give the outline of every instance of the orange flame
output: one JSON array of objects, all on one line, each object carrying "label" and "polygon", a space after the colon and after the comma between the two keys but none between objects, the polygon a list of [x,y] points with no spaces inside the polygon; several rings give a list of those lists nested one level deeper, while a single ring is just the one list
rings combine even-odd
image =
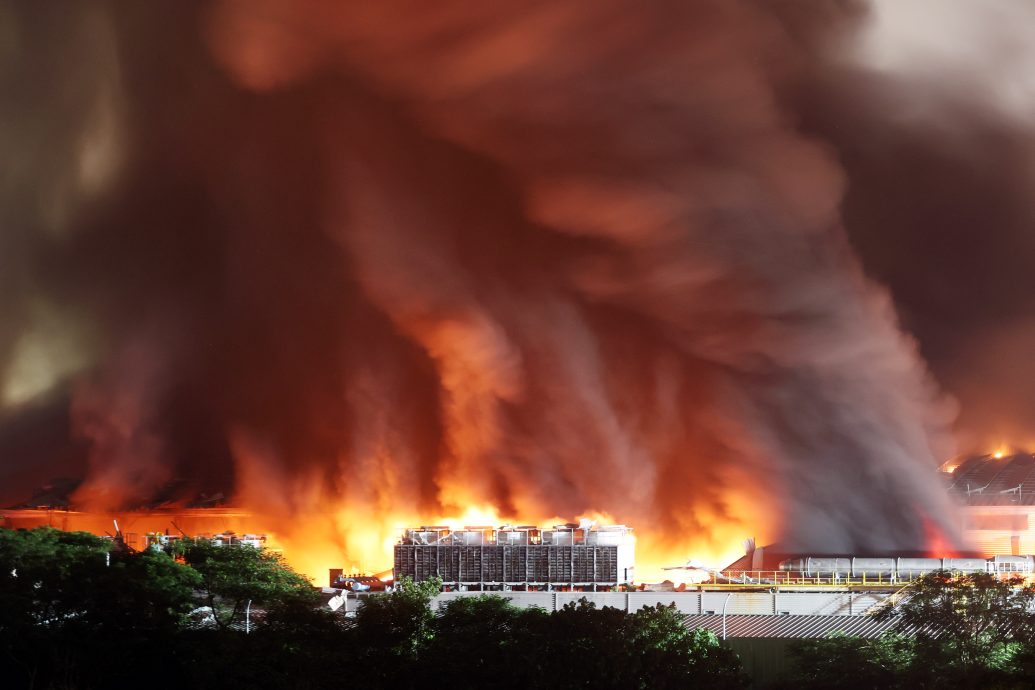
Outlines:
[{"label": "orange flame", "polygon": [[954,547],[953,542],[935,522],[925,517],[921,517],[925,536],[926,552],[926,557],[957,557],[961,554]]},{"label": "orange flame", "polygon": [[627,523],[603,512],[587,512],[577,516],[507,516],[491,505],[477,505],[459,513],[430,516],[411,513],[398,513],[379,517],[359,515],[357,511],[342,507],[335,513],[292,517],[281,523],[283,527],[269,532],[271,547],[280,548],[291,565],[320,583],[326,579],[329,568],[339,567],[351,572],[377,573],[391,568],[393,548],[405,528],[425,524],[444,525],[456,528],[480,525],[497,527],[508,524],[533,524],[548,526],[586,518],[601,525],[621,523],[633,526],[636,537],[636,582],[696,582],[699,571],[663,570],[691,559],[715,568],[723,567],[742,555],[743,530],[733,526],[712,528],[712,539],[702,540],[699,535],[687,534],[685,539],[673,539],[662,527]]}]

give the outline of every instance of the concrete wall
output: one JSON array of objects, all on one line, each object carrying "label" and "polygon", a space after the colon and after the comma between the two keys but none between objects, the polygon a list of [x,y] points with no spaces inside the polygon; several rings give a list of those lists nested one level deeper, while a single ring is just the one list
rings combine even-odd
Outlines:
[{"label": "concrete wall", "polygon": [[[785,612],[791,615],[861,615],[889,595],[881,592],[731,592],[700,592],[497,592],[493,593],[509,598],[517,606],[537,606],[553,612],[566,604],[585,598],[600,607],[608,606],[628,611],[635,611],[645,606],[652,607],[658,604],[675,606],[679,611],[689,614],[712,612],[721,613],[725,604],[727,614],[770,615]],[[461,596],[471,596],[471,592],[447,592],[439,595],[434,602],[434,606]]]},{"label": "concrete wall", "polygon": [[[539,607],[549,611],[558,610],[568,603],[585,598],[600,607],[608,606],[628,611],[634,611],[646,606],[674,604],[679,611],[690,615],[711,612],[721,614],[725,603],[727,614],[770,615],[784,613],[791,615],[862,615],[890,594],[883,592],[727,592],[717,591],[695,592],[538,592],[504,591],[491,593],[511,600],[514,605],[522,607]],[[432,607],[436,608],[444,603],[460,597],[477,596],[479,592],[443,592],[433,600]],[[354,611],[365,595],[349,594],[346,606],[346,611]]]}]

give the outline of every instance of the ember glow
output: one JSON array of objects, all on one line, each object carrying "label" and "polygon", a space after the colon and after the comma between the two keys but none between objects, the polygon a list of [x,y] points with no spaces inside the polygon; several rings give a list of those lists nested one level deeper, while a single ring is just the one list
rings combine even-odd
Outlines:
[{"label": "ember glow", "polygon": [[942,527],[930,521],[924,521],[926,555],[929,557],[944,558],[951,557],[958,557],[960,553],[957,547],[957,539],[952,535],[946,533]]},{"label": "ember glow", "polygon": [[[34,84],[7,85],[12,100],[40,98],[51,127],[32,127],[29,108],[4,131],[10,140],[29,142],[3,194],[20,202],[0,211],[24,232],[0,249],[23,260],[0,305],[11,317],[0,336],[1,429],[47,422],[68,425],[70,450],[52,464],[86,473],[76,503],[100,511],[152,502],[171,482],[186,482],[182,492],[224,490],[302,570],[321,580],[329,567],[383,572],[402,527],[423,524],[551,524],[583,517],[635,528],[638,580],[665,579],[663,568],[689,559],[720,567],[738,557],[744,537],[806,551],[847,553],[918,548],[936,539],[952,548],[954,518],[935,470],[953,452],[951,410],[898,319],[889,293],[868,276],[845,232],[841,210],[847,178],[834,149],[803,129],[787,95],[809,74],[810,43],[797,40],[791,14],[740,0],[534,2],[509,5],[462,0],[349,3],[320,0],[225,0],[172,11],[101,3],[81,16],[77,41],[59,41],[65,21],[28,8],[14,13],[17,26],[52,38],[18,43],[25,56],[83,70],[71,91],[61,68],[41,69]],[[23,200],[30,188],[57,200],[44,210]],[[179,59],[158,62],[156,41]]]},{"label": "ember glow", "polygon": [[994,458],[999,459],[1013,455],[1016,451],[1010,446],[1006,444],[999,444],[993,452],[991,453]]}]

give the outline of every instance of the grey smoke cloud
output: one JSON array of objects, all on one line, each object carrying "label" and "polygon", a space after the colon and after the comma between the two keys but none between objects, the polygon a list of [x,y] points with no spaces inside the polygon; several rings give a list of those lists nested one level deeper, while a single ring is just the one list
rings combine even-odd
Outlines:
[{"label": "grey smoke cloud", "polygon": [[68,429],[44,427],[68,424],[67,412],[51,413],[45,407],[68,404],[63,390],[72,377],[96,363],[100,338],[89,317],[55,293],[43,267],[49,255],[69,242],[81,217],[117,178],[122,159],[121,132],[124,115],[114,28],[107,3],[65,7],[61,12],[32,3],[1,2],[0,11],[0,151],[3,161],[0,176],[0,438],[0,477],[6,487],[23,492],[59,467],[69,467],[71,455],[60,439],[69,440]]},{"label": "grey smoke cloud", "polygon": [[34,264],[48,248],[63,241],[74,223],[75,215],[111,181],[118,168],[120,115],[119,61],[114,49],[112,21],[104,5],[74,8],[64,13],[50,12],[21,3],[0,4],[0,88],[5,106],[0,110],[0,145],[4,158],[4,174],[0,181],[0,359],[0,400],[11,406],[47,391],[87,362],[88,326],[43,294],[36,278]]},{"label": "grey smoke cloud", "polygon": [[1010,0],[941,2],[876,0],[862,5],[854,20],[838,30],[810,34],[810,69],[798,81],[791,101],[809,133],[825,140],[838,150],[847,180],[843,212],[849,236],[870,273],[889,286],[909,330],[916,334],[935,376],[961,403],[956,432],[961,451],[986,453],[999,446],[1034,449],[1035,369],[1021,352],[1031,349],[1035,285],[1030,268],[1035,252],[1031,190],[1035,157],[1031,121],[1035,92],[1031,74],[1035,20],[1031,3]]}]

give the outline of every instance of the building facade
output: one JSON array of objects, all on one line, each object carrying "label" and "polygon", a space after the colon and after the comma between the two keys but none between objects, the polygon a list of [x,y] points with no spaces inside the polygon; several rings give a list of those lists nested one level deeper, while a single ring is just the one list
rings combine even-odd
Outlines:
[{"label": "building facade", "polygon": [[1000,554],[1035,554],[1035,456],[1026,453],[1011,455],[996,454],[970,458],[956,464],[950,463],[942,470],[950,495],[962,506],[960,532],[963,542],[987,557]]}]

